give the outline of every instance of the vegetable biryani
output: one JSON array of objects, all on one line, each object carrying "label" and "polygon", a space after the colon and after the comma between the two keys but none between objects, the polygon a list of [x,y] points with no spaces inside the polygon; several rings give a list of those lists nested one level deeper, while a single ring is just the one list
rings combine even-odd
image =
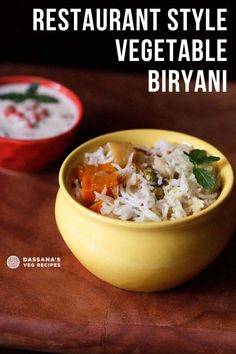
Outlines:
[{"label": "vegetable biryani", "polygon": [[206,151],[194,148],[187,144],[170,143],[163,140],[155,143],[153,147],[135,146],[127,142],[109,142],[95,151],[84,155],[83,160],[73,171],[72,184],[72,193],[76,200],[92,210],[101,214],[118,219],[138,222],[174,220],[186,217],[206,208],[216,200],[220,192],[220,178],[214,162],[220,158],[207,155]]}]

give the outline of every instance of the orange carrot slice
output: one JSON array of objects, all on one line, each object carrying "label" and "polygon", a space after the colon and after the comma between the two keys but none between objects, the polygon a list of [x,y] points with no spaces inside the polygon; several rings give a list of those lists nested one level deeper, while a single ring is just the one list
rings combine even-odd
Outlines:
[{"label": "orange carrot slice", "polygon": [[85,175],[82,177],[81,184],[81,195],[83,202],[87,205],[88,205],[94,202],[95,196],[94,192],[96,192],[101,193],[106,187],[106,195],[113,196],[113,191],[112,193],[113,188],[117,186],[118,184],[118,179],[117,174],[113,173],[114,174],[96,175]]},{"label": "orange carrot slice", "polygon": [[97,166],[99,167],[101,171],[104,171],[108,173],[112,173],[116,171],[116,170],[112,165],[111,163],[104,163],[106,164],[101,164]]},{"label": "orange carrot slice", "polygon": [[75,169],[75,173],[81,181],[84,175],[94,175],[99,172],[103,171],[108,173],[112,173],[116,171],[114,167],[109,163],[104,163],[106,164],[94,165],[80,165]]},{"label": "orange carrot slice", "polygon": [[102,205],[103,202],[100,200],[96,202],[91,205],[90,208],[91,210],[96,212],[99,213],[100,213],[100,212]]}]

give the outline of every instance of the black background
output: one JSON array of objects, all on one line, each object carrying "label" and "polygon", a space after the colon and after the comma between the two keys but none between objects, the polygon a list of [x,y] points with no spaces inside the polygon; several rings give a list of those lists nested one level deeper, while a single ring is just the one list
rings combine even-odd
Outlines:
[{"label": "black background", "polygon": [[[91,1],[55,0],[0,0],[0,43],[1,53],[0,58],[1,62],[16,62],[46,64],[56,66],[78,66],[87,68],[138,72],[142,72],[148,69],[205,69],[228,69],[228,79],[236,79],[236,53],[235,46],[236,20],[233,5],[234,1],[209,2],[203,1],[131,1],[123,2],[123,7],[121,1],[100,1],[95,4]],[[161,8],[159,32],[111,32],[107,31],[103,32],[75,32],[70,30],[65,32],[33,32],[33,23],[32,8],[69,8],[73,7],[82,8],[110,7],[117,8],[154,7]],[[219,63],[205,62],[193,63],[179,62],[171,63],[157,63],[153,62],[145,63],[141,62],[125,63],[118,62],[115,45],[115,38],[197,38],[210,38],[212,42],[212,49],[216,48],[214,44],[217,38],[228,38],[227,53],[228,61]],[[228,8],[227,23],[228,31],[220,32],[194,32],[193,27],[187,32],[180,31],[172,32],[167,31],[165,14],[170,7],[179,8],[210,8],[214,19],[217,7]]]}]

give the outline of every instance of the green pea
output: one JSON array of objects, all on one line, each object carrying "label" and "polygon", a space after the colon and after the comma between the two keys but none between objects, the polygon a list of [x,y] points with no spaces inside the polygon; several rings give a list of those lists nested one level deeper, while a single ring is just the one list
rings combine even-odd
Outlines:
[{"label": "green pea", "polygon": [[174,179],[178,179],[179,177],[179,173],[176,171],[175,170],[173,177]]},{"label": "green pea", "polygon": [[153,168],[149,166],[145,168],[143,172],[144,174],[145,179],[148,181],[153,183],[157,181],[157,176],[153,169],[151,169]]},{"label": "green pea", "polygon": [[165,194],[164,195],[164,190],[161,188],[163,187],[155,186],[153,191],[157,200],[160,200],[164,198]]}]

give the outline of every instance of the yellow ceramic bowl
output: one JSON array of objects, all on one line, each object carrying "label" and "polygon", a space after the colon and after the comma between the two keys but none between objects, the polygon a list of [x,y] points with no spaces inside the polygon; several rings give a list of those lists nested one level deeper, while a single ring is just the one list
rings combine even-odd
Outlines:
[{"label": "yellow ceramic bowl", "polygon": [[[224,155],[214,147],[206,142],[195,137],[177,132],[160,130],[142,130],[121,131],[104,135],[89,141],[75,149],[65,160],[60,170],[59,179],[60,188],[57,196],[55,209],[57,225],[66,243],[77,259],[92,273],[101,279],[115,286],[128,290],[149,292],[162,290],[174,287],[191,279],[209,265],[223,249],[231,237],[235,222],[235,201],[233,193],[234,175],[231,165]],[[221,160],[217,163],[221,172],[223,188],[219,197],[212,205],[196,214],[183,219],[173,221],[137,223],[129,221],[122,221],[97,214],[75,201],[69,192],[69,177],[71,170],[82,158],[85,152],[90,152],[109,141],[127,141],[137,145],[152,145],[156,140],[165,139],[171,142],[186,142],[196,147],[204,149],[213,155],[220,156]]]}]

